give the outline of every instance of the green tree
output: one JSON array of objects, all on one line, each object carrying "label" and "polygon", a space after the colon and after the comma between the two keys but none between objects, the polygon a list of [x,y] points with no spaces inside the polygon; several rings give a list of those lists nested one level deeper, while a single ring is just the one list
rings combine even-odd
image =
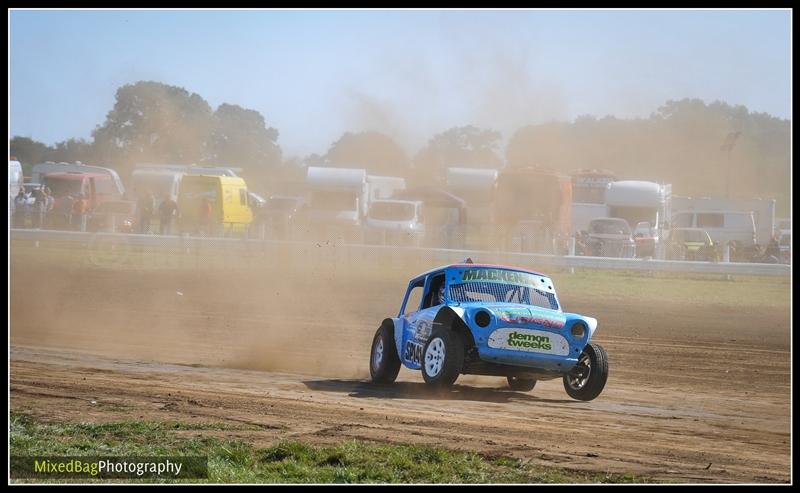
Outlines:
[{"label": "green tree", "polygon": [[93,135],[95,148],[100,159],[126,168],[141,162],[164,163],[197,163],[206,156],[206,143],[212,124],[212,112],[208,103],[201,97],[182,88],[151,81],[141,81],[120,88],[117,92],[115,105],[107,115],[105,122],[94,130]]},{"label": "green tree", "polygon": [[409,158],[403,149],[391,138],[381,133],[372,131],[368,132],[354,133],[347,132],[331,146],[325,157],[325,162],[333,166],[341,167],[364,168],[371,174],[376,175],[399,176],[405,176],[409,169]]},{"label": "green tree", "polygon": [[600,168],[613,170],[620,179],[637,179],[672,183],[675,195],[724,197],[729,189],[731,198],[774,198],[778,200],[777,214],[788,213],[790,159],[789,152],[789,122],[766,114],[749,112],[746,107],[717,101],[709,104],[699,99],[684,99],[677,101],[668,101],[647,118],[619,119],[610,116],[599,119],[591,116],[581,116],[573,122],[553,122],[522,127],[515,132],[505,149],[508,166],[544,166],[568,173],[580,168]]},{"label": "green tree", "polygon": [[282,165],[282,153],[277,141],[279,133],[277,129],[267,126],[264,118],[258,111],[246,109],[236,105],[221,104],[213,114],[213,123],[207,143],[204,162],[219,165],[229,165],[233,167],[241,167],[246,177],[251,177],[263,183]]},{"label": "green tree", "polygon": [[73,162],[79,161],[85,164],[91,164],[95,165],[100,164],[96,157],[93,144],[83,139],[76,139],[72,138],[65,141],[56,143],[50,154],[52,160],[56,161]]},{"label": "green tree", "polygon": [[448,167],[500,168],[504,163],[500,155],[500,147],[501,133],[492,130],[484,129],[473,126],[454,127],[431,138],[423,149],[418,152],[414,159],[415,174],[418,181],[422,182],[437,181],[443,181]]},{"label": "green tree", "polygon": [[22,164],[25,176],[30,176],[30,170],[34,165],[49,160],[53,150],[45,144],[26,137],[15,136],[9,142],[9,150],[10,156],[12,156]]}]

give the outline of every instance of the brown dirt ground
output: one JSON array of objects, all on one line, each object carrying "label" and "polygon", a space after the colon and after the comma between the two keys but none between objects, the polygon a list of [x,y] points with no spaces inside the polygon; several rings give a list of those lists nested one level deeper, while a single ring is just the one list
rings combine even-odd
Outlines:
[{"label": "brown dirt ground", "polygon": [[652,305],[632,301],[622,308],[617,301],[570,299],[569,293],[561,293],[562,302],[580,314],[584,310],[602,321],[595,339],[608,350],[611,365],[609,381],[601,397],[589,403],[570,400],[559,380],[540,382],[530,394],[506,390],[502,378],[462,376],[451,393],[429,393],[417,372],[402,369],[397,384],[383,387],[368,382],[369,345],[380,319],[395,314],[405,286],[398,278],[317,277],[273,269],[262,271],[113,270],[18,261],[11,257],[11,406],[44,419],[99,422],[137,419],[228,422],[250,424],[245,430],[225,433],[264,445],[291,438],[326,444],[354,438],[379,442],[422,443],[495,455],[517,456],[538,464],[601,472],[631,473],[656,479],[684,482],[788,482],[790,478],[790,383],[789,314],[756,307],[720,311],[698,306]]}]

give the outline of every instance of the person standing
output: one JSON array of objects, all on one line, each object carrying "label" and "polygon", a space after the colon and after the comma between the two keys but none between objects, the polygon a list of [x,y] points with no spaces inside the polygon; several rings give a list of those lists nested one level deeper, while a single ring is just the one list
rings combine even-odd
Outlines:
[{"label": "person standing", "polygon": [[84,194],[80,192],[74,200],[72,206],[72,218],[73,228],[83,231],[85,230],[85,215],[87,211],[87,202]]},{"label": "person standing", "polygon": [[153,192],[148,192],[142,196],[139,201],[138,208],[140,216],[140,233],[149,235],[150,223],[155,208]]},{"label": "person standing", "polygon": [[39,228],[41,223],[42,214],[43,212],[45,199],[44,194],[43,185],[40,185],[39,187],[33,190],[32,195],[33,200],[31,219],[33,229],[34,228]]},{"label": "person standing", "polygon": [[212,236],[212,224],[213,206],[212,202],[209,198],[205,196],[201,198],[199,215],[201,228],[201,234],[205,236]]},{"label": "person standing", "polygon": [[52,216],[54,211],[55,203],[55,198],[53,197],[51,189],[49,187],[45,187],[45,194],[46,198],[45,207],[45,225],[48,227],[52,226],[53,220]]},{"label": "person standing", "polygon": [[26,197],[24,188],[20,188],[19,192],[14,201],[14,228],[25,228],[25,219]]},{"label": "person standing", "polygon": [[75,199],[72,193],[68,193],[65,197],[62,198],[59,204],[58,208],[59,226],[69,229],[72,224],[72,209]]},{"label": "person standing", "polygon": [[177,204],[170,196],[166,196],[162,201],[159,208],[160,235],[170,234],[172,227],[173,218],[175,217],[177,209]]}]

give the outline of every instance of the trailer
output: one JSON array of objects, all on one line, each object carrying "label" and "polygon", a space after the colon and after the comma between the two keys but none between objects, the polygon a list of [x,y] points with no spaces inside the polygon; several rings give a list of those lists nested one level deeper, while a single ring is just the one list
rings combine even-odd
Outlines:
[{"label": "trailer", "polygon": [[23,173],[21,164],[18,160],[9,159],[9,173],[8,177],[9,181],[9,219],[14,210],[14,201],[23,185]]},{"label": "trailer", "polygon": [[637,249],[639,243],[649,245],[647,249],[652,249],[654,255],[660,259],[664,258],[663,244],[671,215],[672,200],[671,185],[645,181],[625,180],[608,183],[605,197],[609,212],[609,217],[626,219],[631,229],[641,230],[643,226],[651,232],[649,236],[638,236],[637,241]]},{"label": "trailer", "polygon": [[674,196],[672,205],[674,213],[682,212],[701,211],[736,212],[753,212],[756,229],[756,242],[760,245],[767,245],[775,233],[775,199],[729,199],[723,198],[701,197]]},{"label": "trailer", "polygon": [[369,188],[366,169],[348,168],[318,167],[310,166],[307,170],[307,184],[309,191],[309,201],[305,221],[308,227],[309,239],[325,239],[342,240],[359,243],[363,242],[363,234],[362,227],[368,212],[369,202]]},{"label": "trailer", "polygon": [[391,199],[396,193],[406,189],[406,180],[401,177],[380,176],[374,175],[368,175],[367,179],[369,191],[369,204],[373,203],[374,201]]},{"label": "trailer", "polygon": [[237,167],[205,165],[185,164],[164,164],[142,163],[135,166],[136,170],[153,170],[178,172],[190,175],[224,176],[233,177],[237,177],[241,173],[242,169]]}]

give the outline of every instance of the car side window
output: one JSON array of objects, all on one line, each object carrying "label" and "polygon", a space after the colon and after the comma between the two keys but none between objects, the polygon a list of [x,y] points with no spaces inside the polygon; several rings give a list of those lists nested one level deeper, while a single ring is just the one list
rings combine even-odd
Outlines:
[{"label": "car side window", "polygon": [[672,226],[678,228],[683,228],[692,227],[691,223],[692,215],[691,213],[682,213],[684,214],[679,214],[675,216]]},{"label": "car side window", "polygon": [[442,302],[439,298],[439,290],[445,281],[445,276],[442,272],[442,274],[438,274],[432,277],[430,282],[428,291],[425,297],[425,299],[422,307],[423,309],[432,307],[441,304]]},{"label": "car side window", "polygon": [[697,215],[697,227],[700,228],[720,228],[724,227],[724,218],[723,214],[718,213],[714,213],[702,214],[703,213]]},{"label": "car side window", "polygon": [[417,311],[420,309],[421,302],[423,293],[424,283],[422,280],[412,287],[407,297],[405,305],[403,308],[403,315],[407,315]]}]

